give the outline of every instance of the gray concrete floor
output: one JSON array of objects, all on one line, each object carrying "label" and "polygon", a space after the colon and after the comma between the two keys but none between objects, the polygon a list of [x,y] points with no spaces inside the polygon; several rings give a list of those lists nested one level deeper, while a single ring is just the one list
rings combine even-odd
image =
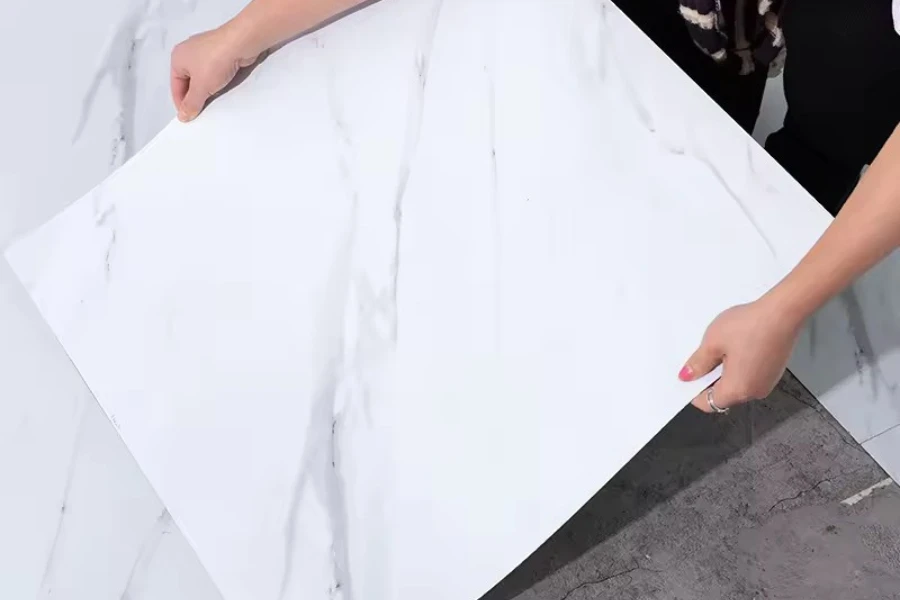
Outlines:
[{"label": "gray concrete floor", "polygon": [[768,401],[753,403],[719,419],[688,409],[682,412],[569,522],[482,600],[758,600],[900,600],[900,489],[893,484],[850,507],[840,502],[888,477],[799,383],[788,375]]}]

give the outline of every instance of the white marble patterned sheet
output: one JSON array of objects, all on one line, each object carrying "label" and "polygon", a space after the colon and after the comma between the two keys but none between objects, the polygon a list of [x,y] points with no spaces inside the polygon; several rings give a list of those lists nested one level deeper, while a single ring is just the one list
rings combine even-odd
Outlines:
[{"label": "white marble patterned sheet", "polygon": [[828,217],[612,6],[602,1],[387,0],[283,49],[190,127],[174,124],[112,178],[9,251],[11,263],[226,598],[474,599],[509,571],[579,507],[702,387],[679,384],[674,375],[711,317],[724,306],[754,297],[794,263],[827,224]]}]

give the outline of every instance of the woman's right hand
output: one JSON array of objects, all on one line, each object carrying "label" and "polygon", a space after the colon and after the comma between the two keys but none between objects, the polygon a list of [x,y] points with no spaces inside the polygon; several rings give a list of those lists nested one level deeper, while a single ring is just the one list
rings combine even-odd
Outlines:
[{"label": "woman's right hand", "polygon": [[171,58],[171,87],[172,97],[179,119],[184,122],[190,121],[197,117],[203,109],[209,98],[222,90],[232,81],[240,68],[250,66],[257,60],[259,53],[245,48],[233,28],[226,24],[219,28],[195,35],[177,45],[173,50]]},{"label": "woman's right hand", "polygon": [[[723,365],[722,377],[712,386],[712,394],[716,406],[725,409],[750,400],[764,398],[770,394],[784,373],[802,323],[786,317],[777,305],[770,304],[768,299],[761,299],[749,304],[733,307],[720,314],[709,326],[698,349],[690,358],[678,376],[684,381],[691,381],[706,375],[718,366]],[[705,412],[714,412],[706,390],[693,400],[692,405]]]}]

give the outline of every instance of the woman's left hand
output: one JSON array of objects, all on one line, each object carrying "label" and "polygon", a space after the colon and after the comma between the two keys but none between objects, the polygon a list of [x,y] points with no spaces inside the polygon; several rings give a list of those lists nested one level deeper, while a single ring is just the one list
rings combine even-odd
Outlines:
[{"label": "woman's left hand", "polygon": [[[721,378],[712,386],[712,397],[716,408],[725,409],[755,399],[760,399],[769,395],[786,370],[787,363],[799,333],[800,324],[787,319],[774,307],[762,299],[749,304],[733,307],[720,314],[707,329],[700,346],[690,358],[680,373],[679,378],[684,381],[693,381],[709,373],[721,364],[723,369]],[[715,412],[709,401],[708,389],[691,401],[695,407],[705,412]]]},{"label": "woman's left hand", "polygon": [[240,69],[252,65],[257,59],[259,52],[248,48],[241,35],[236,32],[235,20],[216,29],[197,34],[180,43],[173,49],[171,57],[171,90],[173,102],[177,111],[178,119],[184,122],[192,120],[198,116],[210,98],[225,88],[234,78]]}]

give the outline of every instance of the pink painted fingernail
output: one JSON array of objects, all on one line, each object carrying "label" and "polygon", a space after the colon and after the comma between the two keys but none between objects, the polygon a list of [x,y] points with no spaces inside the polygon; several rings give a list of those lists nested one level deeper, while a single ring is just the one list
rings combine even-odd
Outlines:
[{"label": "pink painted fingernail", "polygon": [[692,380],[693,376],[693,372],[691,368],[686,364],[679,373],[679,379],[686,382]]}]

